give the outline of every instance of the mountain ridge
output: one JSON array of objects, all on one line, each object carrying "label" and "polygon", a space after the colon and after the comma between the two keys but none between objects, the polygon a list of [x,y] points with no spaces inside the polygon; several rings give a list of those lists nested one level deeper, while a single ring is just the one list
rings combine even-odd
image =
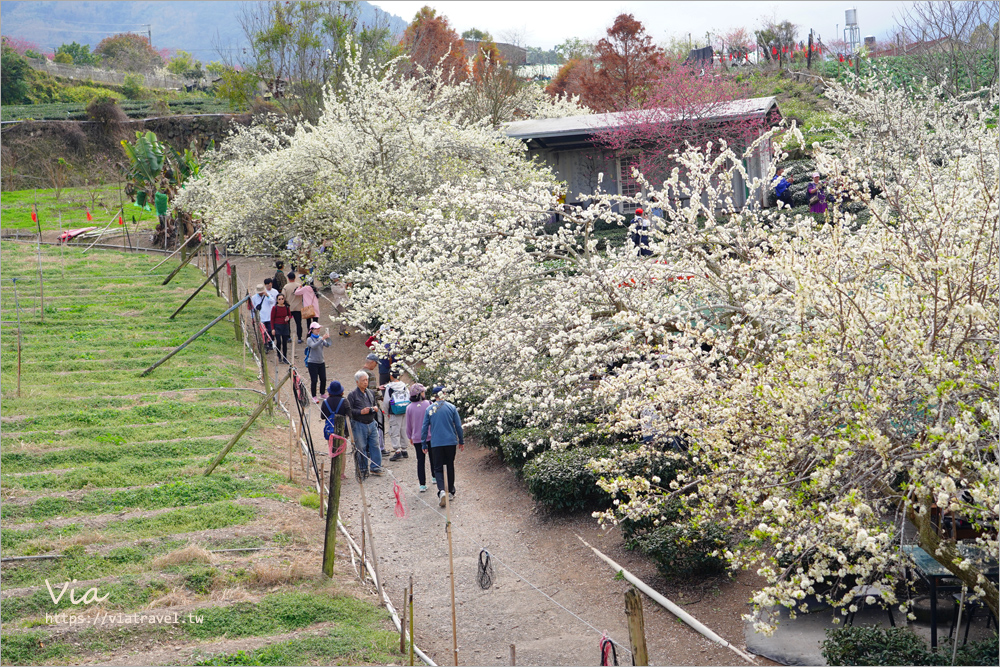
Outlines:
[{"label": "mountain ridge", "polygon": [[[175,0],[117,2],[104,0],[80,2],[5,0],[0,3],[3,36],[19,37],[38,44],[43,53],[50,53],[61,44],[75,42],[95,47],[104,37],[122,32],[151,32],[153,48],[188,51],[199,60],[206,62],[219,59],[218,47],[239,49],[246,45],[246,40],[236,19],[243,2],[230,0],[203,2]],[[370,24],[378,12],[388,17],[390,29],[400,36],[409,22],[360,0],[356,3],[360,8],[359,22],[364,25]]]}]

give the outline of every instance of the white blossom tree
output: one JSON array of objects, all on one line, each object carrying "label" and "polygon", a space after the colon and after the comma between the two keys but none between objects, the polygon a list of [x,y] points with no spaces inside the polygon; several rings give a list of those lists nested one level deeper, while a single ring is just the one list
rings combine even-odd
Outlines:
[{"label": "white blossom tree", "polygon": [[[756,567],[768,583],[754,598],[759,628],[772,627],[768,611],[775,603],[802,610],[805,598],[844,576],[867,582],[898,583],[903,539],[913,539],[997,611],[997,587],[986,579],[982,564],[958,551],[956,542],[931,526],[932,508],[961,517],[982,532],[976,542],[995,555],[1000,501],[996,449],[1000,425],[997,378],[998,220],[996,90],[987,99],[947,100],[935,89],[912,93],[871,82],[852,91],[834,85],[830,95],[845,116],[838,140],[829,148],[814,146],[821,173],[838,175],[839,188],[866,204],[872,217],[863,225],[850,213],[831,209],[822,225],[809,216],[732,209],[732,173],[739,170],[752,188],[765,185],[744,173],[741,158],[725,145],[687,149],[666,181],[653,187],[664,209],[664,222],[653,233],[653,258],[637,258],[630,247],[599,249],[594,223],[619,221],[608,195],[598,194],[589,209],[562,207],[563,225],[554,231],[543,226],[558,203],[547,182],[522,185],[487,178],[448,182],[421,202],[414,233],[385,258],[409,289],[382,284],[373,266],[357,273],[356,322],[372,317],[392,323],[398,348],[445,375],[457,395],[475,396],[476,415],[512,413],[551,427],[556,441],[562,424],[599,416],[613,429],[634,430],[652,409],[659,438],[682,434],[689,443],[690,471],[664,489],[657,479],[615,477],[616,461],[594,462],[606,490],[628,499],[600,517],[603,521],[662,517],[666,503],[682,502],[693,521],[729,525],[735,540],[725,555],[734,567]],[[829,601],[847,611],[852,597],[840,590]],[[401,222],[413,214],[400,210],[387,215]],[[898,603],[891,585],[885,599]],[[907,521],[916,535],[903,537]]]},{"label": "white blossom tree", "polygon": [[[328,90],[322,114],[315,124],[304,122],[297,125],[277,118],[235,132],[207,162],[198,181],[189,183],[178,199],[179,206],[204,216],[208,236],[244,252],[272,252],[297,235],[322,268],[346,268],[372,258],[408,233],[413,221],[405,216],[383,217],[384,210],[413,211],[417,201],[442,185],[468,176],[500,178],[518,187],[545,178],[553,189],[556,182],[545,168],[524,159],[525,146],[466,112],[467,84],[444,84],[437,72],[398,77],[395,62],[387,70],[365,67],[356,59],[348,62],[340,88]],[[538,101],[538,95],[527,100],[535,113],[583,111],[573,100]],[[321,255],[315,250],[326,240],[326,251]]]}]

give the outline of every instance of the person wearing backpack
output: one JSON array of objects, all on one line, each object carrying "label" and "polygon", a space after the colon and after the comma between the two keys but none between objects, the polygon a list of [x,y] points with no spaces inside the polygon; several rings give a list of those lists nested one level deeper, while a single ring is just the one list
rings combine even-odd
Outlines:
[{"label": "person wearing backpack", "polygon": [[331,346],[328,332],[321,337],[318,333],[321,327],[317,322],[313,322],[309,328],[310,333],[306,341],[305,359],[310,377],[310,388],[314,403],[319,403],[320,399],[317,394],[317,383],[321,392],[326,384],[326,366],[323,354],[323,348]]},{"label": "person wearing backpack", "polygon": [[383,402],[383,412],[386,416],[385,425],[385,437],[392,450],[390,462],[398,461],[403,458],[408,458],[408,453],[406,447],[406,410],[410,403],[409,392],[405,384],[398,379],[394,372],[390,377],[390,382],[385,386]]},{"label": "person wearing backpack", "polygon": [[[424,448],[424,443],[421,439],[421,429],[425,413],[430,404],[426,399],[425,394],[426,388],[421,384],[415,383],[409,388],[410,402],[406,409],[406,433],[410,444],[414,447],[416,452],[417,472],[420,492],[425,492],[427,488],[426,483],[426,470]],[[429,433],[428,438],[434,437]]]},{"label": "person wearing backpack", "polygon": [[[321,414],[324,421],[323,431],[325,440],[329,442],[331,435],[335,434],[335,417],[338,415],[344,416],[347,420],[351,418],[350,408],[348,403],[344,396],[344,392],[341,383],[337,381],[332,381],[329,386],[327,392],[328,397],[320,404]],[[346,479],[348,475],[342,474],[341,478]]]},{"label": "person wearing backpack", "polygon": [[[425,452],[430,452],[432,469],[438,490],[439,506],[444,507],[446,503],[444,474],[447,467],[449,500],[454,500],[456,492],[455,483],[455,468],[454,463],[457,449],[464,451],[464,436],[460,417],[456,407],[445,399],[444,387],[436,386],[431,390],[436,401],[426,410],[421,429],[421,439]],[[433,432],[433,437],[428,436]]]}]

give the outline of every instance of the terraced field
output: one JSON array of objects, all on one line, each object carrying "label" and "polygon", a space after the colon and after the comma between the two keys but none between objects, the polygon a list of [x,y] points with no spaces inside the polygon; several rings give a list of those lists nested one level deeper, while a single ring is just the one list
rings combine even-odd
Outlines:
[{"label": "terraced field", "polygon": [[[323,522],[298,501],[307,489],[304,480],[288,480],[287,450],[272,442],[287,442],[286,418],[262,416],[209,478],[202,471],[260,401],[258,378],[251,359],[244,370],[232,325],[223,322],[144,379],[138,374],[226,308],[225,301],[206,289],[172,322],[166,318],[204,278],[196,268],[188,267],[165,288],[159,285],[175,260],[148,274],[161,257],[65,249],[65,280],[58,248],[43,249],[45,312],[40,322],[35,246],[3,242],[0,296],[0,386],[3,401],[0,448],[0,547],[4,557],[60,556],[4,563],[1,615],[3,664],[75,663],[156,664],[355,664],[399,661],[387,615],[354,586],[348,552],[338,550],[338,575],[331,581],[320,573]],[[17,320],[23,337],[20,398],[17,394]]]}]

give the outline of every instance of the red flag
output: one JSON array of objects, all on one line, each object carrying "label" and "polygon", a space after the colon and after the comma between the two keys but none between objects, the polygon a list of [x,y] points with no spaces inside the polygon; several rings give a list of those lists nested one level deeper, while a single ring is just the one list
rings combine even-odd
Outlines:
[{"label": "red flag", "polygon": [[232,275],[230,263],[227,260],[226,265],[226,267],[227,275],[230,276]]},{"label": "red flag", "polygon": [[88,221],[92,221],[92,217],[91,213],[88,208],[86,214],[86,218]]},{"label": "red flag", "polygon": [[852,63],[851,59],[848,59],[848,63],[849,67],[852,66]]},{"label": "red flag", "polygon": [[37,223],[37,215],[35,210],[33,206],[31,213],[31,218],[33,222]]},{"label": "red flag", "polygon": [[844,62],[844,58],[842,54],[838,54],[839,62],[842,63]]},{"label": "red flag", "polygon": [[220,254],[217,248],[218,247],[214,248],[213,249],[215,254],[215,258],[217,262],[220,258]]},{"label": "red flag", "polygon": [[777,54],[777,49],[776,47],[772,47],[772,55],[776,56]]},{"label": "red flag", "polygon": [[121,215],[121,213],[118,218],[119,224],[119,225],[123,225],[123,219]]}]

